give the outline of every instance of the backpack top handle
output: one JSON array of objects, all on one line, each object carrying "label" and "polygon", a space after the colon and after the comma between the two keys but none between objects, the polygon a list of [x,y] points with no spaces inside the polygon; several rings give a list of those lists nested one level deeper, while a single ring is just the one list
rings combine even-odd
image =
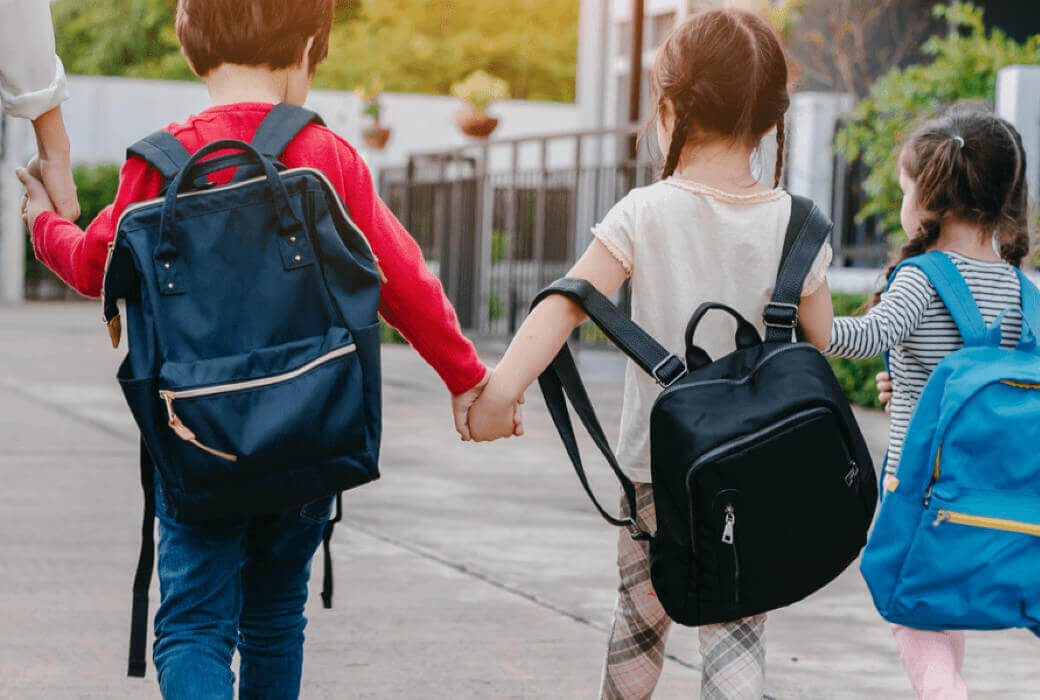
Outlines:
[{"label": "backpack top handle", "polygon": [[175,270],[175,264],[178,254],[173,232],[178,196],[198,170],[206,167],[205,157],[222,150],[236,150],[245,153],[251,160],[262,168],[278,215],[280,235],[303,235],[303,224],[290,205],[288,192],[272,161],[264,156],[249,144],[238,140],[224,139],[209,144],[194,154],[189,162],[176,176],[167,190],[164,201],[160,227],[160,239],[155,255],[161,294],[166,295],[180,294],[184,292]]}]

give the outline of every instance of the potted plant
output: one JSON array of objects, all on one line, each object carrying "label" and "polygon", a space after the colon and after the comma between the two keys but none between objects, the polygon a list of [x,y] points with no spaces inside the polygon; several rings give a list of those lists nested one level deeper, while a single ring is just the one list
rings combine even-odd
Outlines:
[{"label": "potted plant", "polygon": [[362,139],[368,147],[377,150],[384,149],[391,135],[390,129],[383,126],[381,122],[382,105],[379,100],[382,90],[382,85],[378,77],[374,77],[355,89],[355,93],[362,102],[362,115],[370,119],[362,128]]},{"label": "potted plant", "polygon": [[508,97],[509,85],[505,82],[479,69],[463,80],[454,84],[451,89],[453,95],[466,103],[466,107],[456,115],[456,123],[466,135],[475,138],[487,138],[499,124],[498,119],[488,115],[487,108],[492,102]]}]

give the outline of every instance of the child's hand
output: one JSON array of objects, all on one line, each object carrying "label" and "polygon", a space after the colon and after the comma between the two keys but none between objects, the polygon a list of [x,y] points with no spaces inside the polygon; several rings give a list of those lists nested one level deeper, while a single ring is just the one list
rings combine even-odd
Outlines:
[{"label": "child's hand", "polygon": [[37,217],[44,212],[55,212],[55,208],[42,181],[32,176],[25,168],[20,168],[16,170],[17,177],[22,183],[26,190],[22,200],[22,215],[23,221],[31,235]]},{"label": "child's hand", "polygon": [[891,407],[892,391],[893,387],[891,378],[888,372],[882,372],[876,375],[876,381],[879,401],[883,404],[886,412],[891,413]]},{"label": "child's hand", "polygon": [[491,441],[512,436],[520,436],[524,434],[522,415],[523,396],[516,398],[498,391],[493,376],[491,384],[470,409],[469,424],[473,439],[479,442]]},{"label": "child's hand", "polygon": [[491,377],[491,373],[487,372],[484,378],[474,387],[468,391],[457,395],[453,395],[451,401],[454,420],[456,429],[462,440],[467,441],[471,440],[470,428],[468,424],[470,408],[482,393],[487,385]]}]

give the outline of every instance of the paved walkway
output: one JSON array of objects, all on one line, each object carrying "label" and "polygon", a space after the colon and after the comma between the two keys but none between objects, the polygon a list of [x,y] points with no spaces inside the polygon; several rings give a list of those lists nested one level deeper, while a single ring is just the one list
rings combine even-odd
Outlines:
[{"label": "paved walkway", "polygon": [[[383,480],[345,495],[346,522],[335,539],[336,609],[323,611],[313,586],[303,698],[593,698],[597,684],[615,583],[615,531],[599,520],[577,484],[538,396],[529,396],[526,438],[490,445],[464,445],[453,435],[446,394],[432,372],[406,347],[389,347],[384,354],[386,381]],[[157,698],[152,668],[146,681],[124,679],[131,578],[136,558],[141,496],[136,481],[136,432],[112,376],[123,352],[111,351],[95,304],[0,306],[0,654],[0,698]],[[768,693],[777,698],[911,698],[887,627],[876,614],[854,568],[812,599],[770,616]],[[1040,698],[1040,642],[1024,631],[970,635],[966,677],[977,698]],[[697,698],[699,660],[695,630],[676,628],[657,698]],[[586,353],[583,361],[606,425],[616,425],[619,362],[612,354]],[[882,450],[886,421],[880,413],[861,414],[875,452]],[[593,461],[594,483],[607,496],[616,490],[604,466]]]}]

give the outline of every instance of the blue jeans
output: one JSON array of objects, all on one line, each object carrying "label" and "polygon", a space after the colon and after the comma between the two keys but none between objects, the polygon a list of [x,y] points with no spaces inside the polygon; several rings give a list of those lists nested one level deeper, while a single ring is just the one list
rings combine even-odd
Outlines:
[{"label": "blue jeans", "polygon": [[158,562],[161,602],[154,621],[153,658],[162,695],[167,700],[227,700],[233,698],[232,656],[237,647],[241,658],[240,699],[280,700],[298,698],[301,682],[306,603],[311,560],[319,544],[334,500],[330,497],[293,511],[244,521],[201,526],[176,523],[170,517],[158,488],[156,512],[159,519]]}]

